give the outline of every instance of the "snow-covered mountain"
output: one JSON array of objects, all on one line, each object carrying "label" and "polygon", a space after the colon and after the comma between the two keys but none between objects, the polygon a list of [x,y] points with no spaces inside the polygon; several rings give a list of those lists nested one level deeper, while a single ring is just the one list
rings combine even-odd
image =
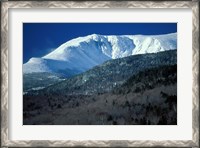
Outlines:
[{"label": "snow-covered mountain", "polygon": [[173,34],[157,35],[121,35],[119,36],[115,35],[111,35],[107,36],[94,34],[83,37],[76,38],[69,41],[63,44],[56,49],[52,52],[40,58],[31,58],[28,62],[23,65],[23,73],[44,72],[60,73],[64,73],[67,75],[71,75],[83,72],[97,65],[101,64],[107,60],[120,58],[132,55],[150,53],[154,53],[162,51],[171,50],[177,49],[177,33],[171,33]]}]

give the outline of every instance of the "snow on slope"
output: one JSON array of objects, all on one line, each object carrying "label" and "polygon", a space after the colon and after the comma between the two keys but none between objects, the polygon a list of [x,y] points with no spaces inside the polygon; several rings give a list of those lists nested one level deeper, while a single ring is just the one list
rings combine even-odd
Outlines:
[{"label": "snow on slope", "polygon": [[94,34],[83,37],[76,38],[69,41],[63,44],[52,52],[40,58],[31,58],[28,62],[23,65],[23,73],[42,72],[54,72],[56,73],[65,71],[66,74],[71,73],[78,73],[83,72],[110,59],[115,59],[137,54],[154,53],[162,51],[177,49],[177,33],[171,33],[173,34],[159,35],[150,36],[144,35],[120,35],[122,36],[111,35],[107,36]]}]

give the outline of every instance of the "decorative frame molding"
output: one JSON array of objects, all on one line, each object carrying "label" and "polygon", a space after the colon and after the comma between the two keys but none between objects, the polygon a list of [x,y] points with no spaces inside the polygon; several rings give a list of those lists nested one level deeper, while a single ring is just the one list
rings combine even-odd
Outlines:
[{"label": "decorative frame molding", "polygon": [[[79,146],[92,147],[96,146],[101,147],[117,147],[121,146],[126,147],[170,147],[199,147],[199,2],[197,1],[147,1],[149,2],[141,1],[142,2],[136,1],[98,1],[77,1],[79,2],[71,1],[64,1],[60,2],[52,1],[40,1],[42,2],[34,1],[2,1],[1,4],[1,146],[4,147],[65,147]],[[13,141],[9,140],[8,135],[8,123],[9,125],[8,116],[8,108],[9,110],[8,101],[8,65],[8,45],[9,47],[8,38],[8,31],[9,33],[8,24],[8,12],[9,8],[94,8],[92,9],[99,8],[137,8],[188,8],[192,9],[193,28],[192,33],[193,40],[192,42],[193,52],[192,56],[193,60],[192,66],[193,80],[192,96],[193,100],[192,119],[193,137],[192,140],[178,141],[166,140],[168,141],[152,141],[148,140],[138,141],[112,141],[94,141],[90,140],[86,141],[73,141],[69,140],[65,141],[50,141],[52,140],[36,141]]]}]

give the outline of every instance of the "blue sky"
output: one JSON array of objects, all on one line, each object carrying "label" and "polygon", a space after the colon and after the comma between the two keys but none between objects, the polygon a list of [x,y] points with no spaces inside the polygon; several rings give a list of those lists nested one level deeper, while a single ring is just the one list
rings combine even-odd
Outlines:
[{"label": "blue sky", "polygon": [[133,35],[137,34],[148,35],[154,35],[172,33],[177,32],[177,24],[175,23],[24,23],[23,26],[23,63],[25,63],[32,57],[40,57],[52,51],[60,45],[65,42],[72,39],[77,37],[84,36],[92,34],[111,35]]}]

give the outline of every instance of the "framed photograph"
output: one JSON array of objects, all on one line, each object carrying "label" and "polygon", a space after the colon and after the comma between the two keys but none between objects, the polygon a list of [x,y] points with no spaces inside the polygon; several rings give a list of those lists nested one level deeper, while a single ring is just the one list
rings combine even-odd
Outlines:
[{"label": "framed photograph", "polygon": [[70,147],[74,146],[99,147],[167,147],[199,147],[199,41],[199,3],[195,1],[146,2],[132,1],[119,2],[105,1],[64,1],[60,2],[52,1],[18,1],[1,2],[1,75],[2,79],[1,88],[1,141],[2,147]]}]

